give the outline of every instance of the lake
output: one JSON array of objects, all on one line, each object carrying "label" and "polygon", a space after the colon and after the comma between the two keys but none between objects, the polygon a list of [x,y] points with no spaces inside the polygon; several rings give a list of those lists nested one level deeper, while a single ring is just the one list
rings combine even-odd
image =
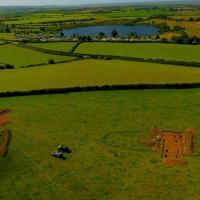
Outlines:
[{"label": "lake", "polygon": [[71,29],[67,29],[62,31],[65,35],[66,36],[80,35],[81,36],[85,35],[86,36],[95,36],[99,35],[100,32],[102,32],[107,36],[111,36],[112,31],[115,30],[118,32],[118,36],[124,37],[129,36],[131,32],[135,33],[139,36],[156,35],[160,34],[159,33],[159,28],[158,28],[151,26],[138,26],[114,25],[102,25],[100,26],[92,26],[75,28]]}]

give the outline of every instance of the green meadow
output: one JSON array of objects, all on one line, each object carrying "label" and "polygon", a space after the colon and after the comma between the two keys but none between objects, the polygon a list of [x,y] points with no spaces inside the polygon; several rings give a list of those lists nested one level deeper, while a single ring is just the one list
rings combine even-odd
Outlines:
[{"label": "green meadow", "polygon": [[78,43],[75,42],[46,42],[42,43],[28,43],[29,46],[32,46],[41,48],[49,50],[58,51],[67,52],[71,51],[73,47]]},{"label": "green meadow", "polygon": [[87,20],[89,17],[82,14],[77,14],[71,15],[73,14],[67,14],[65,15],[61,13],[62,14],[60,14],[53,16],[46,14],[48,15],[40,15],[34,14],[27,16],[20,17],[16,20],[10,20],[6,21],[6,24],[9,25],[13,24],[18,25],[26,24],[41,23],[54,23],[58,21],[71,21],[76,20],[80,21],[83,20]]},{"label": "green meadow", "polygon": [[167,14],[170,15],[175,13],[168,11],[165,10],[167,9],[162,9],[162,8],[154,10],[152,9],[136,9],[129,7],[124,7],[124,8],[117,10],[112,11],[107,13],[102,14],[102,16],[110,18],[116,18],[131,17],[140,18],[145,17],[149,17],[155,15],[165,15]]},{"label": "green meadow", "polygon": [[[149,130],[156,125],[163,129],[182,131],[186,128],[191,127],[196,128],[197,134],[200,130],[199,118],[200,112],[200,90],[195,88],[190,90],[163,90],[88,92],[57,95],[52,95],[6,98],[0,99],[0,107],[11,109],[12,122],[9,126],[12,131],[13,137],[8,156],[0,159],[0,176],[1,180],[0,191],[0,198],[4,200],[19,199],[46,199],[50,200],[57,199],[83,200],[100,199],[108,200],[112,199],[119,200],[128,200],[133,199],[142,200],[168,199],[198,200],[200,195],[199,187],[200,145],[198,133],[194,156],[184,158],[189,164],[185,166],[166,167],[161,162],[161,156],[141,144]],[[67,145],[72,149],[72,153],[67,156],[66,160],[58,160],[51,157],[51,153],[56,151],[56,147],[61,144]]]},{"label": "green meadow", "polygon": [[0,63],[12,64],[13,65],[16,67],[20,67],[29,65],[46,64],[44,63],[48,64],[48,60],[51,59],[52,59],[57,62],[60,61],[65,61],[73,59],[73,57],[62,56],[56,55],[52,55],[39,52],[24,48],[16,46],[12,44],[8,44],[6,45],[1,45],[0,48]]},{"label": "green meadow", "polygon": [[[0,200],[148,200],[200,200],[200,125],[199,121],[200,111],[200,88],[194,89],[182,89],[130,90],[83,92],[5,98],[0,98],[0,109],[11,109],[10,116],[11,122],[4,127],[11,130],[12,138],[7,156],[0,158]],[[11,64],[15,66],[13,70],[4,69],[0,70],[0,93],[5,92],[28,91],[41,89],[112,85],[141,84],[159,84],[200,83],[200,68],[197,67],[121,60],[103,60],[101,56],[96,59],[87,59],[83,54],[79,58],[71,56],[56,55],[25,48],[26,45],[54,51],[70,52],[78,42],[64,42],[62,37],[60,42],[40,42],[42,38],[48,38],[56,36],[61,30],[83,26],[113,24],[136,25],[148,23],[154,26],[164,22],[170,26],[170,30],[165,26],[161,37],[192,33],[188,36],[199,35],[198,27],[200,14],[197,5],[140,5],[78,8],[60,7],[0,7],[0,65]],[[194,45],[158,43],[123,43],[117,42],[82,42],[76,49],[74,53],[119,56],[149,59],[159,59],[188,62],[200,62],[200,45]],[[193,155],[184,158],[189,164],[182,166],[165,166],[159,153],[154,152],[143,143],[148,137],[148,132],[156,125],[162,130],[183,131],[188,128],[195,128],[197,135]],[[50,155],[56,151],[58,145],[64,145],[70,147],[72,151],[64,160],[55,159]],[[64,63],[49,64],[49,60]],[[23,47],[17,46],[21,42],[26,42]],[[5,39],[10,44],[4,44]],[[180,25],[178,32],[176,25]],[[79,37],[80,41],[86,39]]]},{"label": "green meadow", "polygon": [[5,40],[15,39],[15,38],[12,33],[0,33],[0,39],[4,39],[2,40],[7,39]]},{"label": "green meadow", "polygon": [[5,42],[0,40],[0,45],[5,44]]},{"label": "green meadow", "polygon": [[5,91],[21,91],[35,89],[54,88],[58,88],[80,86],[87,86],[106,85],[127,84],[150,83],[189,83],[200,82],[200,69],[198,68],[176,66],[174,65],[168,65],[156,64],[140,62],[122,61],[116,60],[107,61],[95,60],[81,60],[72,62],[60,64],[49,65],[38,67],[10,70],[2,70],[0,74],[0,92]]},{"label": "green meadow", "polygon": [[199,62],[200,62],[200,45],[184,45],[174,44],[152,43],[119,43],[97,42],[93,42],[91,43],[82,43],[76,50],[77,53],[99,54],[106,55],[124,56],[129,57],[146,58],[161,59],[177,61]]}]

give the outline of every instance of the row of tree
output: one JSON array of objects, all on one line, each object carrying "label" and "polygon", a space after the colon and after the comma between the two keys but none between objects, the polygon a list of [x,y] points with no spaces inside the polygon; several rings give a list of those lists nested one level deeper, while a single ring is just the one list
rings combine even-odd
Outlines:
[{"label": "row of tree", "polygon": [[0,64],[0,70],[5,69],[14,69],[15,68],[14,65],[8,64]]},{"label": "row of tree", "polygon": [[86,86],[82,87],[76,86],[78,87],[64,88],[54,88],[44,89],[25,91],[3,92],[0,93],[0,98],[3,97],[23,96],[36,95],[53,94],[66,93],[75,92],[94,91],[113,90],[134,90],[153,89],[181,89],[196,88],[200,88],[200,83],[176,83],[172,84],[168,83],[170,84],[139,84],[119,85],[113,85],[93,86]]},{"label": "row of tree", "polygon": [[[178,44],[191,44],[195,45],[200,44],[200,38],[196,36],[188,36],[188,34],[184,33],[184,34],[179,35],[181,36],[172,36],[171,41]],[[161,38],[163,39],[160,41],[165,42],[169,42],[169,40],[165,38]]]},{"label": "row of tree", "polygon": [[[91,36],[83,36],[79,35],[78,37],[80,41],[91,41]],[[112,30],[111,35],[113,37],[118,37],[118,33],[117,30],[113,29],[115,30]],[[101,38],[105,37],[105,33],[104,32],[100,32],[99,35],[100,39]],[[60,37],[64,37],[65,35],[65,34],[62,30],[60,33]]]}]

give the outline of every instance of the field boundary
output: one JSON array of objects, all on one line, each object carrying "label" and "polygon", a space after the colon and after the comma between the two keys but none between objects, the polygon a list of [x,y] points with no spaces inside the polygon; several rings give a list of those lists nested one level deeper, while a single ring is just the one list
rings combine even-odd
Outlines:
[{"label": "field boundary", "polygon": [[36,67],[47,66],[56,64],[60,64],[73,62],[81,60],[84,60],[79,58],[75,58],[70,60],[57,61],[56,63],[56,60],[54,64],[44,63],[36,64],[32,64],[24,66],[18,67],[21,68],[27,68]]},{"label": "field boundary", "polygon": [[78,42],[75,46],[74,45],[70,51],[68,52],[73,53],[75,52],[75,51],[83,42]]},{"label": "field boundary", "polygon": [[8,44],[6,41],[5,43],[1,43],[0,46],[2,46]]},{"label": "field boundary", "polygon": [[68,55],[70,54],[71,56],[72,52],[71,54],[67,52],[57,51],[45,49],[38,47],[36,47],[29,45],[21,43],[16,44],[18,43],[10,43],[15,45],[16,45],[16,46],[29,49],[45,53],[49,54],[58,55]]},{"label": "field boundary", "polygon": [[186,83],[158,84],[137,84],[117,85],[112,85],[92,86],[85,86],[81,87],[81,86],[62,88],[56,88],[40,89],[25,91],[18,91],[8,92],[10,91],[4,92],[0,92],[0,98],[9,97],[27,96],[36,95],[56,94],[71,93],[76,92],[80,92],[99,91],[106,91],[125,90],[138,90],[167,89],[187,89],[200,88],[200,82],[196,82],[198,83]]},{"label": "field boundary", "polygon": [[113,59],[118,60],[132,61],[143,62],[152,63],[167,64],[179,66],[196,67],[200,67],[200,62],[196,62],[180,61],[171,60],[159,59],[148,58],[148,59],[140,57],[131,57],[121,56],[97,54],[78,53],[74,52],[82,43],[82,42],[75,45],[75,50],[72,50],[72,52],[66,52],[49,50],[38,47],[36,47],[21,43],[20,44],[16,44],[12,43],[13,44],[20,47],[29,49],[45,53],[55,55],[59,55],[72,56],[80,58],[96,59],[105,60],[109,60]]}]

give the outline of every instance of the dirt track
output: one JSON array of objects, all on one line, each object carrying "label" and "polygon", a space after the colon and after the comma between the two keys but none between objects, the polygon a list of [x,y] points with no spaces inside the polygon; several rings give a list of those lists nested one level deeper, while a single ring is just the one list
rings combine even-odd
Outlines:
[{"label": "dirt track", "polygon": [[0,109],[0,126],[3,126],[10,122],[9,115],[10,110],[8,109]]},{"label": "dirt track", "polygon": [[6,155],[8,151],[8,147],[11,140],[11,132],[8,130],[4,130],[6,131],[1,132],[2,137],[0,141],[0,156],[6,156]]}]

